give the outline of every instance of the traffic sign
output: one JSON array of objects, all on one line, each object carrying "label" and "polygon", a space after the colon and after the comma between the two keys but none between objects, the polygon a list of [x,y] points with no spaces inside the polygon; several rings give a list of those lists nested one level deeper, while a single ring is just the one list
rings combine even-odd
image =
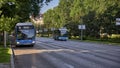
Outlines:
[{"label": "traffic sign", "polygon": [[116,25],[120,25],[120,18],[116,18]]},{"label": "traffic sign", "polygon": [[85,25],[78,25],[78,29],[86,29]]}]

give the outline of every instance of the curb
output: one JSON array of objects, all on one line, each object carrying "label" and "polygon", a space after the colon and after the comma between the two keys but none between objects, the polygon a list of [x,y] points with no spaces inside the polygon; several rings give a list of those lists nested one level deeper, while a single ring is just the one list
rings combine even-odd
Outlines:
[{"label": "curb", "polygon": [[11,58],[10,65],[11,63],[11,68],[15,68],[15,65],[14,62],[15,64],[14,59],[14,52],[12,48],[11,49]]}]

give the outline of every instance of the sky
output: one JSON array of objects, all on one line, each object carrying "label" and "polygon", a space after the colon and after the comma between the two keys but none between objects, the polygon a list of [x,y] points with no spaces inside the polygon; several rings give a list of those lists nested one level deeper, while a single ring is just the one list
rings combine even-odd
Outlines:
[{"label": "sky", "polygon": [[59,4],[59,0],[53,0],[49,3],[47,4],[49,5],[44,5],[41,9],[40,13],[44,13],[45,12],[49,9],[51,9]]}]

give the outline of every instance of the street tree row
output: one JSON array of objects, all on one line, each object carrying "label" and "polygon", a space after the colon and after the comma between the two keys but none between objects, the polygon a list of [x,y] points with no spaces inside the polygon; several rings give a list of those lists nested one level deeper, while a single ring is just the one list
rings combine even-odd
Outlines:
[{"label": "street tree row", "polygon": [[[46,4],[52,0],[0,0],[0,40],[3,36],[4,31],[10,32],[14,30],[15,24],[19,22],[23,22],[30,21],[30,16],[36,17],[38,15],[41,8],[44,4]],[[3,39],[2,40],[3,42]]]},{"label": "street tree row", "polygon": [[46,27],[49,28],[59,28],[65,26],[67,27],[70,33],[70,35],[72,35],[76,36],[80,34],[80,30],[78,29],[78,25],[83,24],[87,25],[86,26],[86,30],[84,31],[86,36],[95,37],[100,37],[100,34],[105,33],[109,34],[110,35],[114,33],[118,33],[119,35],[120,31],[120,26],[116,26],[115,24],[116,22],[116,18],[120,18],[120,4],[119,0],[60,0],[60,2],[58,6],[54,8],[47,11],[44,15],[44,22]]},{"label": "street tree row", "polygon": [[[0,0],[0,23],[1,27],[0,25],[0,31],[3,31],[3,29],[6,30],[13,29],[15,24],[18,22],[23,22],[31,20],[30,19],[30,17],[29,19],[30,15],[34,16],[34,17],[38,15],[41,7],[42,7],[45,2],[46,4],[52,0]],[[4,29],[5,26],[6,29]],[[9,26],[10,23],[10,28]]]}]

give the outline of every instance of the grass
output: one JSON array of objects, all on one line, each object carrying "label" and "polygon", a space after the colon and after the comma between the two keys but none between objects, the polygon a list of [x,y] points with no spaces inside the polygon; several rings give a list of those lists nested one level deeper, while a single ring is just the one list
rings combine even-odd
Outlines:
[{"label": "grass", "polygon": [[[82,40],[82,42],[88,42],[97,43],[101,43],[99,44],[103,43],[101,44],[107,44],[116,45],[120,45],[120,43],[116,42],[113,42],[105,40],[95,39],[97,40]],[[80,39],[71,39],[69,40],[81,41]]]},{"label": "grass", "polygon": [[116,45],[120,45],[120,43],[111,42],[107,41],[103,41],[93,40],[85,40],[83,41],[87,42],[100,43],[107,44]]},{"label": "grass", "polygon": [[4,47],[0,45],[0,63],[9,63],[10,61],[10,56],[11,56],[10,52],[10,48],[4,48]]}]

